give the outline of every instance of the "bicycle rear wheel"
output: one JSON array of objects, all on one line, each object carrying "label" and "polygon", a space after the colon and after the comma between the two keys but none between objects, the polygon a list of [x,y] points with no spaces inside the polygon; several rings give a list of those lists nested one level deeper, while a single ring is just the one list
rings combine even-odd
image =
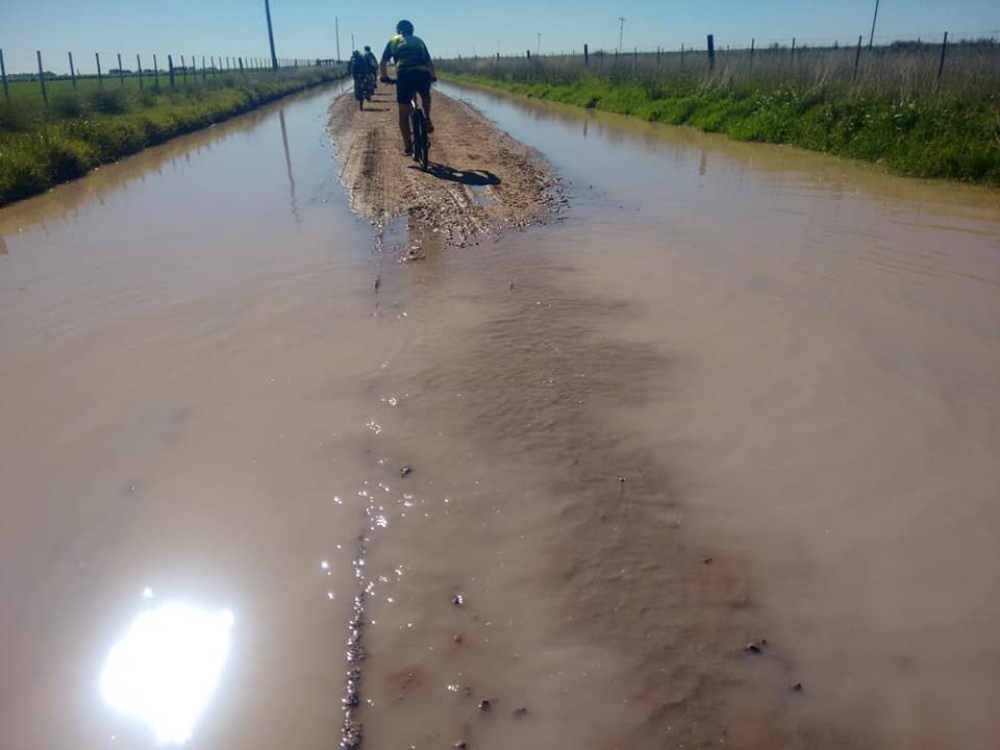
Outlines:
[{"label": "bicycle rear wheel", "polygon": [[420,164],[422,169],[426,171],[428,167],[428,157],[429,145],[428,136],[426,130],[425,119],[422,112],[419,108],[414,108],[411,119],[413,144],[413,158]]}]

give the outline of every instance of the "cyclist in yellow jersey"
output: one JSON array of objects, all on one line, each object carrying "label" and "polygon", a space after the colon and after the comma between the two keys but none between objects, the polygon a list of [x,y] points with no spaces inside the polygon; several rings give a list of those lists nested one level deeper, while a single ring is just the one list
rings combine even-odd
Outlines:
[{"label": "cyclist in yellow jersey", "polygon": [[379,68],[382,80],[387,81],[387,65],[390,59],[394,60],[397,73],[397,100],[399,112],[399,126],[404,144],[404,155],[412,155],[412,136],[410,129],[411,102],[415,94],[419,94],[427,121],[427,133],[433,132],[434,128],[430,120],[431,98],[430,90],[431,84],[436,78],[435,68],[425,44],[419,37],[414,36],[414,26],[407,20],[401,20],[396,27],[397,33],[388,42],[382,55]]}]

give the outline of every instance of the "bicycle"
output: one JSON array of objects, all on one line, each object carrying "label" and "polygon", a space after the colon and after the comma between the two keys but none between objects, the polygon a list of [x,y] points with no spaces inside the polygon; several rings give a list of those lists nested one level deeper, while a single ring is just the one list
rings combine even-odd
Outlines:
[{"label": "bicycle", "polygon": [[371,102],[375,91],[375,79],[373,75],[369,74],[354,77],[354,97],[358,102],[359,110],[363,110],[365,101]]},{"label": "bicycle", "polygon": [[[427,119],[422,109],[418,103],[418,97],[415,92],[410,100],[412,109],[410,119],[413,153],[412,158],[419,163],[423,171],[428,171],[430,142],[428,132],[426,127]],[[397,80],[389,77],[381,79],[384,83],[396,84]]]}]

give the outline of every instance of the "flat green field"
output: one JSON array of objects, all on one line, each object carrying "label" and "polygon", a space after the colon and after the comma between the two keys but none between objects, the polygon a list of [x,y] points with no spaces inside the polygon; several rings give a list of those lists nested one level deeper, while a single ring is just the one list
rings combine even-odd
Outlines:
[{"label": "flat green field", "polygon": [[[103,75],[101,79],[96,76],[77,76],[75,82],[68,76],[45,80],[45,87],[47,94],[50,98],[76,94],[85,96],[99,90],[123,89],[132,92],[158,87],[162,88],[170,86],[169,73],[161,70],[157,77],[151,72],[141,75],[129,74],[121,78],[116,75]],[[42,85],[36,80],[17,79],[8,81],[8,89],[11,103],[35,101],[43,102]],[[202,84],[233,73],[225,71],[208,71],[203,75],[200,71],[196,74],[175,75],[175,86]]]}]

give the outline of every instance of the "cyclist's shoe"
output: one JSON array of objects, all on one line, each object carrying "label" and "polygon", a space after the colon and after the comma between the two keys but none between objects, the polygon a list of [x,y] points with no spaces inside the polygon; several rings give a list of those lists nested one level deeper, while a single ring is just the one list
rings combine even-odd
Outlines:
[{"label": "cyclist's shoe", "polygon": [[413,150],[412,148],[411,148],[404,149],[403,154],[406,157],[412,157],[413,155]]},{"label": "cyclist's shoe", "polygon": [[426,131],[428,134],[433,133],[435,129],[433,124],[430,119],[426,119],[425,124]]}]

